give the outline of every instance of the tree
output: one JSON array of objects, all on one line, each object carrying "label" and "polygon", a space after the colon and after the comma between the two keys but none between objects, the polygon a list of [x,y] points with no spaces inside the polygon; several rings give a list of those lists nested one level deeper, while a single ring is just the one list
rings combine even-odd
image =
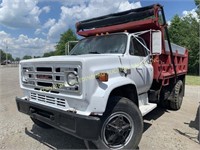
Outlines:
[{"label": "tree", "polygon": [[200,0],[195,0],[195,4],[196,6],[200,5]]},{"label": "tree", "polygon": [[6,60],[6,53],[2,50],[0,50],[0,61],[2,62]]},{"label": "tree", "polygon": [[41,56],[35,56],[32,58],[41,58]]},{"label": "tree", "polygon": [[26,55],[21,59],[27,60],[28,59],[32,59],[32,56]]},{"label": "tree", "polygon": [[198,14],[198,19],[200,19],[200,0],[195,0],[195,4],[197,7],[196,13]]},{"label": "tree", "polygon": [[58,55],[64,55],[65,53],[65,46],[67,42],[72,41],[77,41],[78,40],[77,37],[71,29],[68,29],[67,31],[62,34],[61,35],[60,40],[56,46],[56,49],[55,54]]},{"label": "tree", "polygon": [[16,56],[15,61],[20,61],[21,60],[18,56],[17,58]]},{"label": "tree", "polygon": [[[72,29],[68,29],[67,31],[62,34],[61,33],[60,39],[56,46],[55,45],[56,50],[54,51],[52,51],[44,53],[43,57],[48,57],[58,55],[65,55],[65,46],[68,41],[77,41],[78,39],[76,35],[75,34]],[[75,45],[73,42],[70,46],[70,49],[72,49]]]},{"label": "tree", "polygon": [[43,57],[47,57],[54,56],[55,55],[55,51],[50,51],[52,52],[48,52],[44,53]]},{"label": "tree", "polygon": [[192,74],[198,75],[199,71],[198,72],[199,64],[199,40],[200,42],[199,33],[199,23],[196,18],[192,17],[192,15],[184,16],[186,17],[181,18],[177,15],[171,20],[171,24],[169,28],[170,38],[172,42],[185,47],[189,50],[189,73]]},{"label": "tree", "polygon": [[13,61],[14,61],[13,56],[12,58],[12,54],[8,53],[7,54],[7,59]]},{"label": "tree", "polygon": [[[2,50],[0,50],[0,61],[2,62],[6,60],[6,53]],[[14,60],[11,54],[9,53],[7,53],[7,60],[9,60],[13,61]]]}]

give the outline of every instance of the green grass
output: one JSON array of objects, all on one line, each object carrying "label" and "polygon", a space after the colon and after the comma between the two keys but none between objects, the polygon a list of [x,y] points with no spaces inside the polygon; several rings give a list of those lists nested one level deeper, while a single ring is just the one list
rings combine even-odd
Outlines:
[{"label": "green grass", "polygon": [[200,76],[195,76],[187,75],[186,78],[186,85],[200,85]]}]

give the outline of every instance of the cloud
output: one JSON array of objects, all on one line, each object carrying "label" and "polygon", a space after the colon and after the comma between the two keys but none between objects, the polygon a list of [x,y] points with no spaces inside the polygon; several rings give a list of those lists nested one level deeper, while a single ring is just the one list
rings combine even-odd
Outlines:
[{"label": "cloud", "polygon": [[7,27],[16,28],[36,28],[40,23],[39,16],[42,12],[46,12],[47,14],[50,10],[50,7],[48,6],[42,7],[44,8],[40,8],[36,5],[38,4],[38,0],[2,0],[2,2],[0,5],[0,24],[2,24]]},{"label": "cloud", "polygon": [[[82,20],[87,19],[94,17],[100,16],[112,13],[114,13],[131,9],[141,7],[141,6],[140,2],[134,3],[130,2],[127,0],[117,0],[119,1],[113,0],[85,0],[80,2],[77,0],[73,1],[72,0],[65,2],[61,2],[65,5],[61,7],[61,11],[60,18],[50,29],[48,33],[48,39],[55,42],[55,41],[59,39],[61,33],[62,33],[68,29],[69,28],[74,28],[75,23]],[[68,6],[71,5],[71,7]]]},{"label": "cloud", "polygon": [[171,25],[171,21],[167,21],[167,24],[170,26]]},{"label": "cloud", "polygon": [[21,34],[16,38],[13,37],[9,34],[4,31],[0,31],[0,49],[1,49],[5,51],[6,46],[8,46],[8,50],[7,52],[12,54],[15,57],[22,57],[25,55],[29,55],[33,56],[44,55],[42,54],[48,51],[52,51],[55,50],[54,45],[55,44],[51,43],[47,40],[40,38],[31,38],[26,35],[22,34]]},{"label": "cloud", "polygon": [[76,5],[81,5],[89,3],[90,0],[39,0],[39,2],[58,2],[65,6],[70,7]]},{"label": "cloud", "polygon": [[43,11],[47,13],[49,13],[51,9],[50,6],[46,6],[42,8],[42,12]]},{"label": "cloud", "polygon": [[198,21],[199,21],[198,16],[197,12],[196,14],[196,9],[193,9],[189,11],[184,10],[186,11],[182,11],[184,12],[182,13],[183,17],[185,17],[189,15],[190,15]]},{"label": "cloud", "polygon": [[55,24],[56,20],[55,19],[51,19],[51,17],[44,25],[43,27],[46,29],[47,28],[49,28]]},{"label": "cloud", "polygon": [[130,1],[126,1],[122,3],[120,3],[119,8],[119,12],[122,11],[132,9],[141,7],[141,3],[140,2],[132,3],[128,2]]},{"label": "cloud", "polygon": [[[0,0],[0,25],[3,25],[8,28],[10,27],[12,32],[12,28],[22,29],[17,31],[23,31],[23,28],[27,28],[34,29],[36,36],[44,36],[47,38],[31,37],[24,34],[15,35],[15,37],[11,34],[6,33],[5,31],[1,31],[3,28],[0,31],[0,49],[5,50],[6,44],[8,45],[8,52],[11,53],[15,57],[22,57],[25,55],[43,55],[44,51],[45,52],[56,50],[54,49],[55,43],[59,41],[60,35],[69,28],[74,28],[77,21],[108,14],[122,11],[134,8],[141,7],[140,2],[134,3],[127,0],[80,0],[68,0],[66,1],[60,0],[2,0],[2,3]],[[40,24],[45,20],[40,21],[40,17],[41,13],[49,13],[52,5],[46,6],[40,8],[38,4],[42,2],[59,2],[63,5],[60,7],[61,11],[59,19],[49,18],[44,24]]]},{"label": "cloud", "polygon": [[37,29],[36,28],[35,34],[37,35],[42,33],[43,34],[46,36],[47,35],[43,32],[42,31],[46,29],[48,29],[53,26],[54,26],[54,25],[56,22],[56,20],[51,18],[50,17],[46,23],[45,22],[43,26]]}]

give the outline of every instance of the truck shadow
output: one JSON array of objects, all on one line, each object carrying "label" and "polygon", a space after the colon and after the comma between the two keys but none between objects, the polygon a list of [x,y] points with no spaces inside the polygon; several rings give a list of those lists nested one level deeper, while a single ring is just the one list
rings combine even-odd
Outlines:
[{"label": "truck shadow", "polygon": [[[33,125],[31,130],[27,130],[29,129],[25,128],[25,134],[38,141],[46,146],[50,149],[87,149],[83,140],[77,138],[68,134],[62,132],[58,130],[53,128],[51,129],[43,129],[37,126],[38,125]],[[147,122],[148,121],[155,120],[162,116],[165,112],[169,112],[167,110],[159,108],[157,108],[145,116],[144,117],[144,132],[150,128],[152,124]],[[95,146],[90,143],[91,148],[95,149]],[[139,148],[140,147],[136,148],[139,149]]]},{"label": "truck shadow", "polygon": [[158,107],[156,108],[152,111],[148,113],[148,114],[143,117],[144,121],[144,131],[142,132],[146,132],[152,125],[153,124],[149,121],[156,120],[162,116],[163,114],[167,112],[168,113],[170,112],[168,110],[163,108]]},{"label": "truck shadow", "polygon": [[50,149],[86,149],[86,147],[83,140],[79,139],[68,134],[66,134],[58,130],[53,128],[51,129],[43,129],[35,125],[33,125],[31,130],[27,130],[29,129],[25,128],[25,134],[38,141],[46,146]]},{"label": "truck shadow", "polygon": [[200,141],[200,131],[199,133],[200,125],[200,104],[199,107],[198,107],[196,115],[194,121],[193,120],[188,123],[186,122],[183,123],[189,126],[189,127],[198,131],[198,132],[197,134],[186,132],[181,131],[177,129],[174,129],[176,132],[184,136],[197,143],[199,143]]}]

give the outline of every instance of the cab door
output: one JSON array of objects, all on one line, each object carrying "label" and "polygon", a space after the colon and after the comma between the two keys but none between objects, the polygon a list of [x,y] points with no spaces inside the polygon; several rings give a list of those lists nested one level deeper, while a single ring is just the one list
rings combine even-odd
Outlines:
[{"label": "cab door", "polygon": [[149,53],[145,47],[143,45],[147,46],[146,45],[143,39],[139,37],[138,36],[136,40],[136,37],[132,36],[130,40],[129,58],[131,69],[131,78],[136,84],[138,92],[138,94],[147,92],[150,88],[153,80],[153,67],[151,63]]}]

